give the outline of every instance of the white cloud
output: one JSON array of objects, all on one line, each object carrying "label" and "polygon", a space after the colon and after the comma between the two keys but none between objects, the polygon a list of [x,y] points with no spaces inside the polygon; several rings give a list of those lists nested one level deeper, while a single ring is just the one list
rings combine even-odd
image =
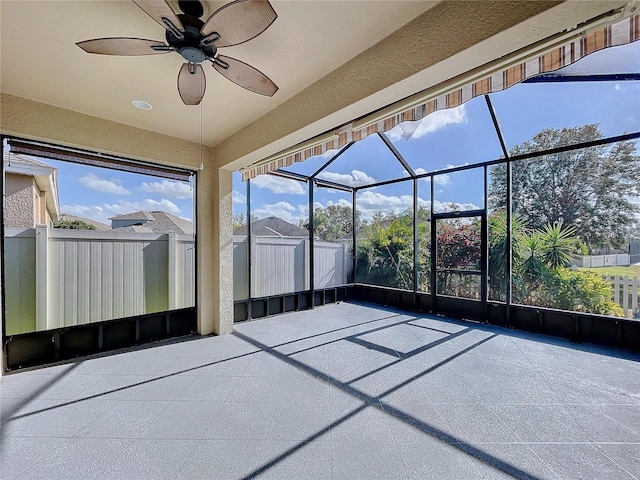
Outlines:
[{"label": "white cloud", "polygon": [[336,205],[342,206],[345,207],[352,207],[352,203],[349,201],[345,199],[340,199],[336,202],[334,202],[330,200],[327,202],[327,206]]},{"label": "white cloud", "polygon": [[116,204],[105,204],[105,207],[118,214],[122,214],[145,210],[152,211],[161,210],[176,215],[180,213],[181,211],[179,207],[168,199],[155,200],[151,199],[142,199],[144,200],[132,202],[121,200]]},{"label": "white cloud", "polygon": [[323,179],[344,185],[351,186],[358,186],[367,184],[376,183],[375,179],[364,172],[358,170],[354,170],[349,174],[343,174],[327,171],[320,173],[317,178]]},{"label": "white cloud", "polygon": [[[419,167],[413,170],[416,175],[420,175],[424,173],[427,173],[427,170],[423,168]],[[403,177],[410,177],[410,175],[408,171],[404,169],[403,170]]]},{"label": "white cloud", "polygon": [[332,157],[338,153],[339,149],[331,149],[326,151],[322,154],[315,156],[315,158],[322,158],[328,160]]},{"label": "white cloud", "polygon": [[[435,183],[441,185],[446,185],[451,184],[450,177],[448,174],[441,174],[433,177]],[[427,170],[421,167],[419,167],[413,170],[416,175],[421,175],[427,173]],[[408,177],[409,173],[404,169],[403,174],[404,177]],[[429,177],[421,179],[428,183],[430,181]],[[451,167],[446,167],[449,168]]]},{"label": "white cloud", "polygon": [[[363,219],[370,220],[376,212],[400,214],[413,206],[413,195],[389,196],[380,193],[371,191],[366,191],[357,197],[357,209],[361,214]],[[434,201],[434,212],[438,213],[446,211],[452,211],[457,210],[462,211],[479,209],[480,207],[472,203],[444,202]],[[428,209],[432,208],[430,202],[418,197],[418,206]]]},{"label": "white cloud", "polygon": [[233,203],[241,204],[245,204],[246,202],[246,195],[236,190],[233,190],[232,195],[232,199]]},{"label": "white cloud", "polygon": [[80,178],[80,183],[84,186],[91,189],[102,192],[124,195],[130,194],[130,191],[120,185],[118,179],[113,179],[109,180],[101,178],[96,175],[88,172],[86,175]]},{"label": "white cloud", "polygon": [[406,210],[413,205],[413,195],[387,196],[378,192],[370,191],[366,191],[357,197],[356,203],[357,209],[365,220],[370,220],[375,212],[381,212],[386,214],[393,213],[398,214]]},{"label": "white cloud", "polygon": [[[308,218],[308,214],[309,210],[308,208],[308,204],[299,204],[297,208],[301,215],[300,218],[305,220],[305,222]],[[314,211],[318,208],[323,208],[323,207],[322,203],[318,202],[314,202],[314,207],[313,205]]]},{"label": "white cloud", "polygon": [[154,211],[161,210],[176,215],[182,212],[179,207],[169,200],[165,199],[158,201],[151,199],[145,199],[140,201],[132,202],[121,200],[118,203],[97,205],[82,205],[78,204],[64,205],[61,208],[62,212],[68,214],[93,219],[103,223],[110,224],[109,218],[118,215],[140,211]]},{"label": "white cloud", "polygon": [[110,224],[110,222],[108,219],[111,215],[107,212],[102,207],[98,206],[89,206],[74,204],[70,205],[62,205],[61,209],[64,214],[67,214],[91,219],[96,220],[103,223]]},{"label": "white cloud", "polygon": [[455,168],[461,166],[468,166],[469,164],[470,163],[466,162],[465,163],[457,165],[452,164],[450,163],[445,165],[444,169],[448,169]]},{"label": "white cloud", "polygon": [[251,213],[259,218],[263,218],[271,216],[276,216],[290,223],[296,224],[300,219],[305,218],[306,220],[306,214],[301,214],[301,211],[305,208],[309,209],[307,205],[300,205],[296,207],[285,201],[281,201],[273,204],[263,204],[261,208],[256,208]]},{"label": "white cloud", "polygon": [[419,138],[442,129],[448,125],[466,122],[467,117],[464,104],[457,107],[433,112],[420,120],[412,122],[404,122],[398,125],[385,134],[394,142],[401,139],[406,140],[413,138]]},{"label": "white cloud", "polygon": [[271,175],[260,175],[251,180],[251,185],[261,188],[265,188],[277,194],[290,194],[301,195],[306,193],[305,184],[297,181]]},{"label": "white cloud", "polygon": [[[434,172],[433,180],[435,184],[442,185],[452,185],[450,174],[437,174],[437,172]],[[465,164],[455,165],[449,163],[444,166],[443,170],[454,168],[458,166],[464,166],[469,165],[468,162],[463,163]],[[414,171],[418,176],[422,174],[427,173],[427,170],[421,167],[417,167]],[[428,177],[423,179],[428,183],[429,181]],[[408,176],[408,172],[405,171],[405,176]]]},{"label": "white cloud", "polygon": [[141,189],[146,192],[153,193],[157,193],[166,196],[179,199],[187,199],[193,197],[193,191],[191,187],[188,183],[174,181],[163,179],[164,180],[153,182],[143,182]]},{"label": "white cloud", "polygon": [[433,177],[433,180],[435,184],[440,185],[447,185],[451,184],[450,177],[448,174],[441,174]]},{"label": "white cloud", "polygon": [[[436,213],[456,211],[460,211],[477,210],[481,208],[473,203],[469,202],[465,203],[453,202],[446,202],[448,201],[441,202],[436,200],[434,203],[434,212]],[[429,202],[424,202],[426,203],[426,207],[430,207]]]}]

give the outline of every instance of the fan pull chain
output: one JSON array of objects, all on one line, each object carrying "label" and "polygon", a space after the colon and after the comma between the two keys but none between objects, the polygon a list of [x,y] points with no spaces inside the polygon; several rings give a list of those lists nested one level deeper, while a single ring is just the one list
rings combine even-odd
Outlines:
[{"label": "fan pull chain", "polygon": [[[199,105],[200,115],[200,167],[201,171],[204,167],[203,162],[203,106],[204,98],[202,98]],[[200,79],[200,91],[202,91],[202,86],[203,76],[201,76]]]}]

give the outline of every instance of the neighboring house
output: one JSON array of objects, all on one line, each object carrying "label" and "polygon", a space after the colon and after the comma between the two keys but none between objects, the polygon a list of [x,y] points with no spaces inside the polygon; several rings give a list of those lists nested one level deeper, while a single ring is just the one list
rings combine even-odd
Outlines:
[{"label": "neighboring house", "polygon": [[[251,222],[251,232],[252,236],[271,237],[305,238],[309,238],[309,234],[307,230],[298,227],[275,216],[272,216]],[[234,235],[247,235],[247,226],[246,224],[239,227],[236,227],[233,232]]]},{"label": "neighboring house", "polygon": [[51,228],[60,215],[60,208],[58,192],[58,175],[57,168],[28,156],[18,155],[5,151],[3,155],[5,178],[4,227],[12,227],[33,228],[37,225],[47,225]]},{"label": "neighboring house", "polygon": [[189,221],[163,211],[140,211],[116,216],[110,218],[112,230],[122,232],[149,233],[158,233],[162,234],[169,233],[190,234],[194,233],[193,223]]}]

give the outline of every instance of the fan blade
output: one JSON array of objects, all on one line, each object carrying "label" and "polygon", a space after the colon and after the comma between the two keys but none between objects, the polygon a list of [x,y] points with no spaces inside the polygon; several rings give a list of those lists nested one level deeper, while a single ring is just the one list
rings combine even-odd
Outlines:
[{"label": "fan blade", "polygon": [[215,41],[216,47],[226,47],[243,43],[254,38],[266,30],[278,17],[268,0],[236,0],[221,7],[210,16],[200,31],[205,37],[215,32],[221,37]]},{"label": "fan blade", "polygon": [[179,94],[185,105],[198,105],[201,101],[204,95],[206,87],[206,79],[203,68],[200,64],[194,64],[184,63],[180,69],[177,82]]},{"label": "fan blade", "polygon": [[212,63],[213,67],[224,76],[241,87],[256,93],[271,97],[277,92],[278,88],[276,84],[260,71],[249,65],[236,59],[222,55],[218,55]]},{"label": "fan blade", "polygon": [[183,25],[167,2],[164,0],[133,0],[134,3],[152,18],[165,28],[166,30],[174,30],[162,20],[165,18],[172,23],[174,27],[181,31],[185,31]]},{"label": "fan blade", "polygon": [[140,55],[149,55],[165,53],[172,50],[154,50],[152,46],[161,47],[167,47],[164,43],[159,41],[135,38],[118,37],[112,38],[101,38],[83,41],[76,43],[80,48],[89,53],[95,54],[133,56]]}]

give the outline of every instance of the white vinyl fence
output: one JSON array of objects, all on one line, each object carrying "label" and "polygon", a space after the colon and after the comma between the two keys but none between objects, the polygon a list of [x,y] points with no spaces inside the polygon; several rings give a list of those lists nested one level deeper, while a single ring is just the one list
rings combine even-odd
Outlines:
[{"label": "white vinyl fence", "polygon": [[603,278],[612,284],[614,293],[614,301],[622,307],[625,317],[633,318],[638,314],[639,302],[638,298],[640,290],[640,281],[635,275],[634,278],[617,276],[604,276]]},{"label": "white vinyl fence", "polygon": [[[310,249],[309,240],[305,238],[254,237],[251,246],[252,257],[251,268],[252,297],[259,297],[289,293],[309,289],[309,257]],[[349,244],[314,241],[314,289],[321,289],[346,284],[351,272],[351,254]],[[238,300],[248,298],[247,277],[247,236],[234,236],[234,299]]]},{"label": "white vinyl fence", "polygon": [[195,302],[195,252],[193,235],[171,234],[145,234],[55,229],[40,226],[33,229],[5,228],[5,262],[7,330],[8,334],[61,327],[193,306]]},{"label": "white vinyl fence", "polygon": [[577,265],[582,267],[589,268],[611,266],[629,266],[631,262],[630,256],[627,252],[622,254],[596,255],[586,256],[582,256],[582,263]]},{"label": "white vinyl fence", "polygon": [[[171,234],[146,234],[55,229],[40,226],[33,229],[5,228],[5,261],[7,333],[12,334],[55,328],[193,306],[195,302],[195,252],[193,235]],[[301,291],[309,288],[309,240],[300,238],[253,237],[252,296],[259,297]],[[346,284],[351,271],[351,252],[348,244],[315,241],[314,246],[315,288],[319,289]],[[247,277],[247,242],[245,236],[236,236],[233,244],[234,270],[234,299],[248,298]]]}]

